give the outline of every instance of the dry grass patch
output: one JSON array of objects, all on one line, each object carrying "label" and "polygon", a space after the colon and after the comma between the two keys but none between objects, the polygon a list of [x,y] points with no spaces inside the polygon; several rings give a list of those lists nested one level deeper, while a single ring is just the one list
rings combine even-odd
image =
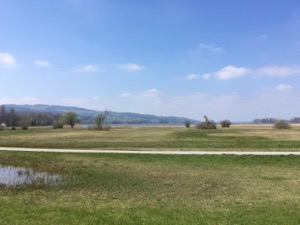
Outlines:
[{"label": "dry grass patch", "polygon": [[109,131],[91,131],[82,128],[70,129],[34,129],[27,131],[5,131],[1,132],[0,141],[0,146],[13,147],[55,148],[80,149],[96,149],[151,150],[214,150],[218,151],[229,150],[270,150],[274,151],[291,150],[298,151],[300,144],[300,128],[295,128],[288,130],[275,130],[270,126],[244,125],[234,125],[230,128],[220,128],[216,130],[199,130],[194,128],[188,129],[181,127],[119,127],[113,128]]}]

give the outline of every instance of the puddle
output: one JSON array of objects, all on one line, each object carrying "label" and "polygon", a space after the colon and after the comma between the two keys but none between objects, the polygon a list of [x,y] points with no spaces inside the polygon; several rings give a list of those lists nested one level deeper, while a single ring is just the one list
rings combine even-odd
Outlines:
[{"label": "puddle", "polygon": [[38,172],[31,169],[18,167],[8,166],[0,166],[0,184],[8,186],[26,186],[35,185],[40,186],[44,185],[49,186],[54,186],[59,185],[62,181],[62,177],[61,175],[51,174],[43,172]]}]

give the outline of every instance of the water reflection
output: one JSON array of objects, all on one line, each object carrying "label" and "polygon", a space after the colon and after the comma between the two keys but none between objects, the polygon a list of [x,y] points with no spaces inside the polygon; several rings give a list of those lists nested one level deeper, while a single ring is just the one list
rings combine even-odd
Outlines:
[{"label": "water reflection", "polygon": [[43,185],[52,186],[60,184],[62,181],[62,176],[60,175],[46,173],[42,172],[38,172],[31,169],[18,167],[8,166],[0,166],[0,184],[8,186],[22,186],[39,185],[37,186]]}]

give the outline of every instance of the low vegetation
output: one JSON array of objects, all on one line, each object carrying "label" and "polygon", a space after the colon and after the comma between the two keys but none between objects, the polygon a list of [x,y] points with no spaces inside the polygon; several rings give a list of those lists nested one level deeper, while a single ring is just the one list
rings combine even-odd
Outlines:
[{"label": "low vegetation", "polygon": [[214,121],[213,120],[209,120],[207,116],[204,116],[205,121],[201,123],[196,126],[198,129],[217,129],[217,127]]},{"label": "low vegetation", "polygon": [[64,127],[64,123],[60,121],[54,121],[53,126],[54,129],[62,129]]},{"label": "low vegetation", "polygon": [[190,128],[191,122],[190,120],[186,120],[185,122],[185,126],[186,128]]},{"label": "low vegetation", "polygon": [[246,151],[259,151],[263,150],[276,151],[295,151],[299,150],[300,142],[300,126],[293,125],[293,129],[286,130],[278,129],[273,129],[272,125],[265,126],[257,125],[232,125],[230,129],[226,128],[210,129],[187,129],[183,127],[109,127],[110,132],[89,132],[87,127],[76,127],[72,129],[68,125],[61,129],[52,129],[52,127],[45,128],[43,127],[35,128],[31,126],[29,130],[25,131],[18,128],[16,131],[10,131],[8,128],[1,132],[0,146],[5,147],[22,147],[45,148],[98,149],[143,150],[187,150]]},{"label": "low vegetation", "polygon": [[276,129],[291,129],[291,125],[289,124],[290,123],[284,120],[279,120],[275,122],[273,127]]},{"label": "low vegetation", "polygon": [[230,127],[231,123],[231,121],[229,120],[224,120],[220,122],[221,127],[228,128]]},{"label": "low vegetation", "polygon": [[28,130],[30,125],[30,121],[29,118],[24,117],[24,118],[21,119],[18,124],[21,128],[21,129],[26,130]]},{"label": "low vegetation", "polygon": [[299,224],[300,218],[300,191],[299,187],[300,167],[300,157],[288,156],[179,156],[145,155],[116,155],[40,153],[0,152],[0,165],[7,165],[30,168],[37,171],[59,174],[65,177],[62,183],[57,186],[23,186],[12,187],[0,186],[0,224],[47,224],[143,224],[147,225],[206,224],[255,224],[259,225],[272,224]]}]

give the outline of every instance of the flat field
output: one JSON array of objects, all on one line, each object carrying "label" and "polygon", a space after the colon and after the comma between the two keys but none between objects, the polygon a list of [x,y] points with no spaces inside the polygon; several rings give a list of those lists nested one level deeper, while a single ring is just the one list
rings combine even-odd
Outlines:
[{"label": "flat field", "polygon": [[271,126],[249,125],[236,125],[229,128],[219,128],[216,130],[200,130],[195,128],[175,127],[119,127],[113,128],[109,131],[90,131],[86,128],[76,128],[72,129],[68,128],[61,129],[43,128],[31,128],[25,132],[20,129],[14,131],[6,130],[0,132],[0,147],[22,147],[45,148],[87,149],[105,149],[128,150],[207,150],[223,151],[225,150],[236,151],[298,151],[300,146],[300,127],[295,125],[289,130],[275,130]]},{"label": "flat field", "polygon": [[63,182],[55,186],[50,186],[38,184],[10,187],[0,184],[0,224],[6,225],[15,224],[29,225],[36,224],[46,225],[59,224],[123,224],[147,224],[151,225],[202,224],[262,224],[295,225],[300,223],[300,157],[296,156],[180,156],[154,155],[128,155],[49,153],[0,152],[0,165],[30,168],[39,172],[47,172],[64,176]]},{"label": "flat field", "polygon": [[[29,185],[9,186],[0,184],[0,224],[25,224],[83,224],[152,224],[170,225],[177,224],[263,224],[300,224],[300,156],[237,156],[229,155],[201,156],[100,154],[42,153],[3,151],[0,155],[0,166],[11,166],[31,169],[35,171],[59,175],[63,176],[63,181],[57,185],[49,185],[38,182]],[[67,129],[35,128],[25,131],[19,129],[15,131],[5,130],[0,132],[0,147],[18,147],[90,149],[171,150],[263,151],[299,151],[300,141],[300,128],[295,126],[290,130],[275,130],[270,126],[243,126],[239,125],[228,129],[220,128],[216,130],[199,130],[195,128],[173,127],[127,127],[113,128],[109,131],[89,131],[84,128]]]}]

